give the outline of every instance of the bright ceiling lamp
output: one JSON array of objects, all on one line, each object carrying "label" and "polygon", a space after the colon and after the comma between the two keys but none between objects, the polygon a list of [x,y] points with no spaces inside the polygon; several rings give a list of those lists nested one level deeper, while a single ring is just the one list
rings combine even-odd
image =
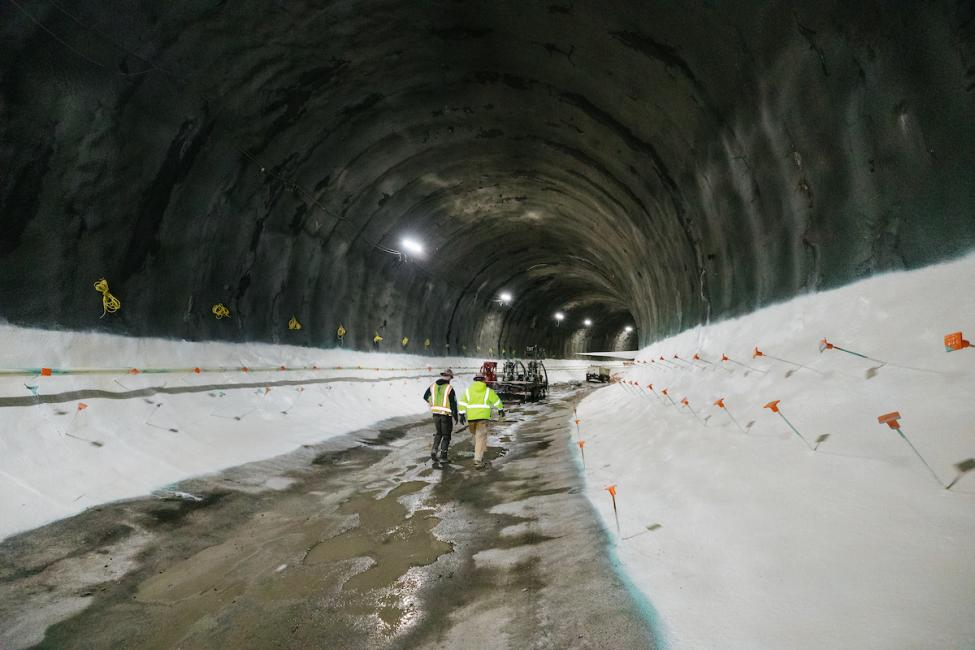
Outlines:
[{"label": "bright ceiling lamp", "polygon": [[624,330],[626,333],[630,333],[632,332],[634,328],[631,326],[627,325],[624,329]]},{"label": "bright ceiling lamp", "polygon": [[401,242],[402,247],[407,251],[416,255],[422,255],[424,251],[422,244],[415,240],[410,238],[403,238]]},{"label": "bright ceiling lamp", "polygon": [[589,327],[592,325],[592,320],[587,318],[587,319],[584,320],[584,326]]},{"label": "bright ceiling lamp", "polygon": [[499,294],[499,301],[503,304],[511,304],[513,297],[511,293],[506,291]]}]

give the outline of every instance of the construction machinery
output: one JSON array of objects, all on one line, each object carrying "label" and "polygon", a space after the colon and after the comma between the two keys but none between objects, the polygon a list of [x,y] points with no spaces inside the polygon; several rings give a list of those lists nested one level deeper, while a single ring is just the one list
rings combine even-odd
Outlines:
[{"label": "construction machinery", "polygon": [[544,350],[537,346],[526,347],[525,359],[506,359],[498,373],[497,362],[485,361],[480,370],[486,382],[499,396],[504,401],[534,402],[547,397],[548,377],[543,361]]},{"label": "construction machinery", "polygon": [[611,376],[609,366],[591,365],[587,370],[586,377],[586,381],[592,383],[609,383]]},{"label": "construction machinery", "polygon": [[496,388],[497,378],[497,361],[484,361],[478,373],[485,378],[485,383],[497,392]]}]

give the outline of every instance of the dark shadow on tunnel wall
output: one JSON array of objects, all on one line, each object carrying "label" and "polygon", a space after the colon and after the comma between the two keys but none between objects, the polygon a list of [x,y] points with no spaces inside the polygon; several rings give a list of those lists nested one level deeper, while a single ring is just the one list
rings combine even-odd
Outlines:
[{"label": "dark shadow on tunnel wall", "polygon": [[[260,2],[125,5],[39,0],[0,5],[0,317],[15,324],[200,340],[260,341],[421,353],[486,355],[539,343],[555,355],[619,346],[619,330],[632,323],[642,344],[691,326],[891,269],[914,268],[969,251],[975,237],[975,2],[657,2],[379,2],[270,5]],[[552,326],[554,312],[592,315],[593,327]],[[502,290],[515,295],[506,313],[494,302]],[[423,254],[406,250],[404,236],[423,243]]]}]

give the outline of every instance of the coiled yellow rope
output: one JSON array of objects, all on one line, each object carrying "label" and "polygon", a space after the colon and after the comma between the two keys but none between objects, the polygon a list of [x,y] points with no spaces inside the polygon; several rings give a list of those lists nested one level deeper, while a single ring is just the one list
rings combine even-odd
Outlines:
[{"label": "coiled yellow rope", "polygon": [[296,316],[293,315],[288,324],[289,330],[294,330],[294,331],[303,329],[301,323],[297,320]]},{"label": "coiled yellow rope", "polygon": [[120,309],[121,305],[120,301],[109,291],[109,286],[106,279],[102,278],[94,283],[95,290],[102,294],[103,314],[100,318],[104,318],[107,313],[115,313]]},{"label": "coiled yellow rope", "polygon": [[212,306],[212,312],[218,320],[226,317],[229,318],[231,314],[229,309],[221,303],[218,303]]}]

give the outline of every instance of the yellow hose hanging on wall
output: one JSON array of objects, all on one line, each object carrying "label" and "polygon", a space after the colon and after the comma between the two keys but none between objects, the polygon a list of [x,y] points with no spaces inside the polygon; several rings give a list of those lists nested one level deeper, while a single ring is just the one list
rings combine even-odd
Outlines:
[{"label": "yellow hose hanging on wall", "polygon": [[103,313],[100,318],[104,318],[105,314],[117,312],[121,306],[120,301],[110,292],[108,282],[104,277],[94,283],[95,290],[102,294]]},{"label": "yellow hose hanging on wall", "polygon": [[405,336],[401,339],[401,344],[404,348],[408,346],[409,342],[409,338]]},{"label": "yellow hose hanging on wall", "polygon": [[293,315],[288,324],[288,329],[295,331],[302,329],[302,324],[297,320],[296,316]]},{"label": "yellow hose hanging on wall", "polygon": [[211,311],[217,319],[230,318],[231,314],[230,310],[222,303],[218,303],[213,306]]},{"label": "yellow hose hanging on wall", "polygon": [[373,338],[373,343],[377,345],[383,341],[383,338],[377,331]]}]

